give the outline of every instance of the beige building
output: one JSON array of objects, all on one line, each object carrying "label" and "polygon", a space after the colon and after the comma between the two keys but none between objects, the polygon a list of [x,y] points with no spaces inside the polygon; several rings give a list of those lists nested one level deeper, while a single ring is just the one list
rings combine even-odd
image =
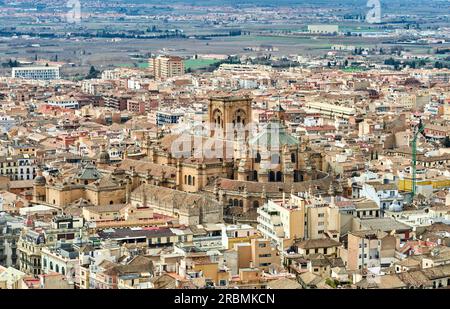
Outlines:
[{"label": "beige building", "polygon": [[293,195],[292,194],[290,199],[276,200],[269,200],[267,204],[257,209],[258,217],[258,229],[264,237],[273,241],[277,244],[280,250],[287,248],[292,245],[295,240],[303,238],[305,235],[305,207],[304,200]]},{"label": "beige building", "polygon": [[185,74],[185,69],[183,59],[179,57],[173,56],[161,56],[163,55],[152,58],[149,59],[149,69],[156,79],[163,79],[172,77],[176,76],[180,76]]},{"label": "beige building", "polygon": [[335,206],[333,200],[329,203],[320,197],[312,197],[304,195],[298,196],[291,194],[290,199],[276,200],[269,200],[267,204],[257,209],[258,217],[258,229],[264,237],[272,240],[277,243],[280,249],[286,249],[298,240],[305,239],[316,239],[330,237],[331,239],[338,240],[340,232],[340,223],[339,208]]},{"label": "beige building", "polygon": [[396,237],[381,231],[371,230],[363,230],[365,231],[352,232],[348,234],[348,248],[341,250],[341,256],[344,261],[349,271],[356,271],[364,269],[385,266],[389,266],[391,263],[391,259],[395,254],[395,250],[399,241]]}]

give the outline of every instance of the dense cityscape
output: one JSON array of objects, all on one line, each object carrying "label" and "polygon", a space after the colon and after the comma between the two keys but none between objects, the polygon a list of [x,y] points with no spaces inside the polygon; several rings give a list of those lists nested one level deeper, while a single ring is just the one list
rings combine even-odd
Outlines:
[{"label": "dense cityscape", "polygon": [[283,0],[276,3],[265,1],[154,1],[0,0],[0,289],[445,289],[450,287],[450,10],[449,1],[306,1]]}]

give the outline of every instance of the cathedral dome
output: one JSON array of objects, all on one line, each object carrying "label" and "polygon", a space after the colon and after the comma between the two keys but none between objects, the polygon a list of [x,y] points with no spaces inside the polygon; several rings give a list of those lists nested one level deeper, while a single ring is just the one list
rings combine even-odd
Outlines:
[{"label": "cathedral dome", "polygon": [[292,147],[293,146],[298,146],[300,143],[298,139],[287,132],[285,126],[277,120],[271,120],[259,133],[249,140],[249,144],[254,147],[262,146],[268,149],[275,148],[280,149],[284,146]]},{"label": "cathedral dome", "polygon": [[109,153],[105,150],[103,150],[100,154],[98,159],[99,161],[99,163],[109,163],[110,161],[110,157]]},{"label": "cathedral dome", "polygon": [[46,183],[46,178],[44,176],[40,175],[40,176],[35,177],[34,182],[35,185],[45,185]]}]

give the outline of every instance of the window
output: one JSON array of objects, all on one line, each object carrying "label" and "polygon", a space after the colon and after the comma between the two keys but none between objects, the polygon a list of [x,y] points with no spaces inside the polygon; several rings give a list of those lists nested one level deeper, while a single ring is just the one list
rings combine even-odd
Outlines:
[{"label": "window", "polygon": [[271,163],[274,164],[280,164],[281,162],[279,154],[275,154],[277,153],[273,154],[272,153],[271,159]]},{"label": "window", "polygon": [[323,218],[325,214],[323,213],[319,213],[318,216],[319,218]]},{"label": "window", "polygon": [[270,171],[268,175],[269,181],[270,182],[275,182],[275,173],[274,171]]},{"label": "window", "polygon": [[281,182],[282,180],[282,175],[283,175],[281,171],[278,171],[276,174],[276,180],[277,182]]},{"label": "window", "polygon": [[260,153],[257,153],[256,156],[255,163],[260,163],[261,161],[261,157]]},{"label": "window", "polygon": [[259,257],[262,258],[271,257],[271,254],[260,254]]}]

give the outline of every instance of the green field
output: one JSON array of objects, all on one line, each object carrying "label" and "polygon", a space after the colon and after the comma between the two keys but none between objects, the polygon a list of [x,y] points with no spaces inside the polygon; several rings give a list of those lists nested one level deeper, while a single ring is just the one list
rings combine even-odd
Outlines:
[{"label": "green field", "polygon": [[[194,70],[204,68],[206,68],[211,65],[220,62],[220,60],[216,59],[186,59],[188,60],[184,60],[185,68],[188,69]],[[148,68],[148,63],[146,62],[142,62],[138,63],[121,63],[116,65],[119,67],[125,67],[134,68],[132,67],[144,69]]]},{"label": "green field", "polygon": [[213,64],[220,62],[220,60],[216,59],[189,59],[184,61],[185,68],[186,70],[189,69],[194,70],[202,68],[205,68]]},{"label": "green field", "polygon": [[354,72],[361,72],[366,71],[366,69],[357,67],[349,67],[342,69],[342,71],[347,72],[353,73]]}]

